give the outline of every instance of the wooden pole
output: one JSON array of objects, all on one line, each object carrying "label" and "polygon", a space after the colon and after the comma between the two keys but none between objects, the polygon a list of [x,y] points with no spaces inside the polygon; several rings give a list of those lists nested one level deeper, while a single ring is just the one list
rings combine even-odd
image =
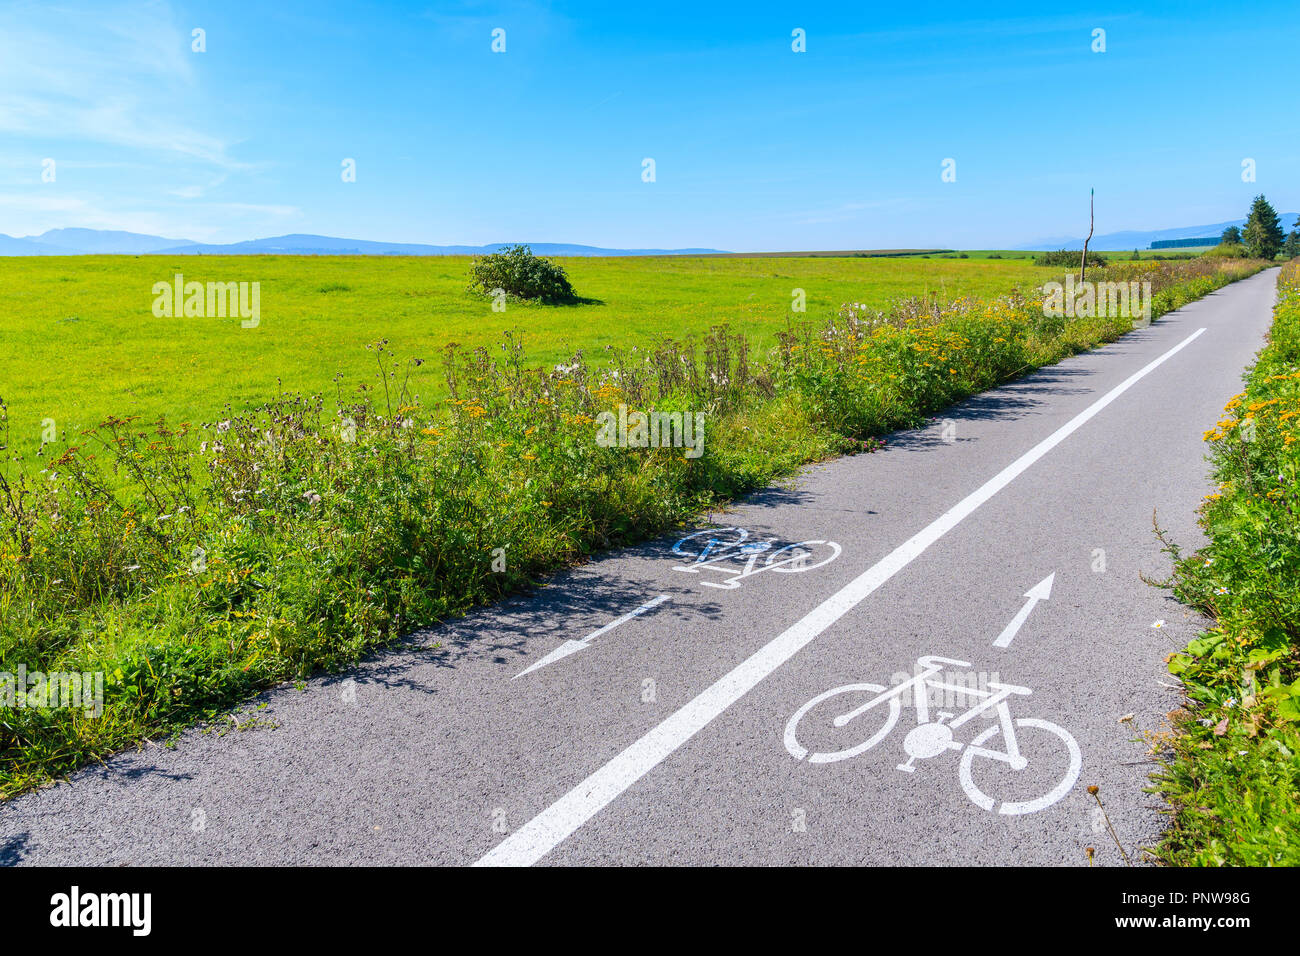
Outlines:
[{"label": "wooden pole", "polygon": [[1094,227],[1094,200],[1095,190],[1090,188],[1090,230],[1083,247],[1083,252],[1081,260],[1080,279],[1080,285],[1084,281],[1086,273],[1086,262],[1088,246],[1093,235]]}]

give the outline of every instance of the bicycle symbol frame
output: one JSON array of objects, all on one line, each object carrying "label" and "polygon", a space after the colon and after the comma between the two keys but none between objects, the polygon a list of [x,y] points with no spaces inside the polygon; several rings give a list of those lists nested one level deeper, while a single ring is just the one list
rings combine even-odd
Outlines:
[{"label": "bicycle symbol frame", "polygon": [[[799,573],[819,568],[836,559],[842,550],[839,544],[830,541],[810,540],[775,547],[776,540],[749,540],[749,532],[744,528],[728,527],[698,531],[679,540],[671,549],[675,554],[692,560],[686,564],[673,566],[672,570],[695,574],[705,570],[729,576],[723,582],[701,581],[704,586],[725,589],[738,588],[742,581],[762,572]],[[766,558],[760,565],[759,557]]]},{"label": "bicycle symbol frame", "polygon": [[[916,660],[920,669],[914,677],[890,689],[869,682],[835,687],[809,700],[792,715],[785,728],[784,743],[791,755],[812,764],[832,763],[854,757],[874,747],[890,734],[900,717],[902,696],[912,690],[918,725],[908,733],[902,745],[909,758],[896,769],[910,773],[915,771],[915,761],[929,759],[951,750],[964,751],[959,764],[959,781],[968,798],[980,808],[1008,816],[1037,812],[1059,801],[1076,784],[1081,768],[1081,753],[1077,743],[1067,731],[1051,722],[1035,718],[1012,718],[1008,701],[1013,695],[1029,696],[1033,692],[1027,687],[989,681],[988,690],[948,683],[934,677],[946,666],[969,668],[971,663],[932,655],[923,655]],[[1029,761],[1020,751],[1015,728],[1043,730],[1057,737],[1068,753],[1068,766],[1063,778],[1042,797],[1019,801],[999,801],[980,790],[973,780],[972,767],[976,758],[1004,762],[1017,772],[1027,768]],[[832,725],[842,728],[867,713],[886,706],[888,710],[884,725],[860,744],[839,751],[812,753],[797,740],[798,723],[816,706],[838,695],[865,692],[874,695],[865,703],[834,718]],[[975,700],[975,705],[959,715],[938,710],[932,720],[927,695],[929,689],[947,690]],[[992,708],[998,721],[964,744],[954,739],[954,731]],[[1002,738],[1003,750],[986,746],[999,734]]]}]

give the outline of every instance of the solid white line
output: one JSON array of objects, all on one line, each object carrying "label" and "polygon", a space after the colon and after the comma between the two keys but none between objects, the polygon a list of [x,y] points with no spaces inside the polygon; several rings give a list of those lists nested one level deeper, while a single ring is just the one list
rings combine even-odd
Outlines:
[{"label": "solid white line", "polygon": [[1207,331],[1202,328],[1122,382],[847,585],[607,763],[477,861],[476,866],[531,865],[545,855],[825,630],[1007,485],[1149,373]]}]

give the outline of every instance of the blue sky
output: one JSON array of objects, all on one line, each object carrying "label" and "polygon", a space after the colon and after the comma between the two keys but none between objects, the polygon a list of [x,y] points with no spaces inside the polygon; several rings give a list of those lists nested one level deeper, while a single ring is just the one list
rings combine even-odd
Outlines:
[{"label": "blue sky", "polygon": [[[261,2],[0,4],[0,234],[27,235],[62,226],[121,229],[217,243],[293,232],[428,243],[575,242],[618,247],[711,247],[738,250],[830,249],[928,246],[994,248],[1086,232],[1087,188],[1097,188],[1098,232],[1180,226],[1242,217],[1253,194],[1264,191],[1280,212],[1300,208],[1300,156],[1293,107],[1300,4],[1120,3],[1083,9],[1074,4],[784,4],[464,2],[428,3]],[[1241,182],[1242,159],[1255,159],[1257,183]],[[206,30],[206,53],[190,50],[194,28]],[[791,51],[793,29],[806,30],[806,53]],[[343,159],[356,159],[356,183],[341,180]],[[493,53],[491,31],[506,30],[506,53]],[[956,160],[956,182],[940,181],[945,158]],[[656,182],[641,181],[645,157],[656,160]],[[1096,28],[1106,30],[1106,53],[1091,52]],[[55,182],[40,178],[45,158],[55,159]]]}]

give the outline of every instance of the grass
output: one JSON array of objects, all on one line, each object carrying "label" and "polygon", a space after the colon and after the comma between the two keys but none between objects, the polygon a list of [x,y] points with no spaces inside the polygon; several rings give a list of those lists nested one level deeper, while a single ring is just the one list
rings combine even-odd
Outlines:
[{"label": "grass", "polygon": [[1214,626],[1169,660],[1170,669],[1187,687],[1188,707],[1174,716],[1177,734],[1169,743],[1170,756],[1158,778],[1158,786],[1173,808],[1172,824],[1157,852],[1163,862],[1180,865],[1300,865],[1300,485],[1300,259],[1283,267],[1270,339],[1247,379],[1245,391],[1230,401],[1220,421],[1206,434],[1219,487],[1204,503],[1199,516],[1209,543],[1198,552],[1185,556],[1175,544],[1166,545],[1177,561],[1171,585],[1180,599],[1213,618]]},{"label": "grass", "polygon": [[[845,302],[858,301],[877,308],[906,295],[993,296],[1044,281],[1044,273],[1027,262],[978,263],[956,260],[840,259],[561,258],[580,295],[603,303],[560,308],[510,303],[505,312],[492,312],[490,301],[468,294],[468,257],[106,257],[7,258],[0,276],[0,397],[8,402],[13,441],[22,452],[38,448],[49,418],[60,435],[73,435],[113,414],[165,415],[172,421],[200,421],[228,403],[236,408],[272,400],[284,385],[305,393],[332,392],[336,375],[353,384],[372,374],[364,346],[385,337],[397,353],[434,359],[446,344],[495,345],[506,331],[523,329],[531,359],[557,365],[581,347],[591,356],[610,346],[697,334],[723,322],[744,333],[758,349],[771,347],[791,317],[792,289],[805,289],[808,316],[825,318]],[[259,327],[245,330],[236,319],[154,318],[151,288],[180,271],[188,280],[261,282],[261,320]],[[428,400],[445,395],[436,362],[413,372],[413,389]]]},{"label": "grass", "polygon": [[[1040,298],[1013,295],[948,301],[910,298],[886,308],[847,306],[824,319],[752,334],[716,327],[690,341],[621,332],[618,349],[536,366],[517,337],[505,332],[490,348],[445,347],[435,361],[419,361],[383,341],[366,353],[361,387],[333,390],[333,400],[296,392],[198,424],[120,413],[46,452],[47,467],[0,470],[0,671],[102,673],[103,713],[50,705],[48,680],[0,709],[0,796],[22,792],[140,739],[218,716],[231,704],[275,682],[343,667],[410,630],[493,600],[593,551],[658,534],[817,459],[876,448],[873,436],[913,425],[959,399],[1118,336],[1132,326],[1126,317],[1046,317]],[[718,292],[701,264],[673,260],[573,263],[579,291],[611,298],[656,285],[646,268],[664,272],[664,287],[647,293],[686,325],[691,306]],[[702,457],[690,458],[679,448],[606,447],[596,440],[599,414],[624,404],[633,409],[704,414],[708,426]],[[1122,265],[1091,277],[1121,280],[1137,274],[1153,283],[1155,316],[1264,266],[1235,260]],[[734,262],[717,273],[729,283],[769,282],[773,290],[824,273],[814,260],[806,273],[783,261]],[[367,290],[362,276],[315,275],[295,261],[290,272],[304,290],[339,283]],[[289,369],[298,379],[322,374],[311,350]],[[0,445],[14,446],[0,405]],[[531,312],[560,326],[570,312]],[[166,384],[183,393],[194,384],[175,374]],[[354,263],[356,270],[394,268],[381,261]],[[273,265],[243,260],[243,269],[270,272]]]}]

